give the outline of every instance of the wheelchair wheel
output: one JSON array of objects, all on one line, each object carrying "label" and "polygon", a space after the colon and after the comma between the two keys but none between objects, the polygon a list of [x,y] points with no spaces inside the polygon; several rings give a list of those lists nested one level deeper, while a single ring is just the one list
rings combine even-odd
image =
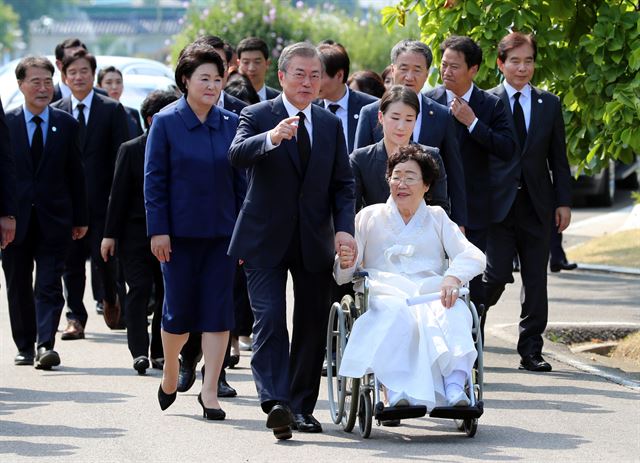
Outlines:
[{"label": "wheelchair wheel", "polygon": [[472,418],[468,419],[464,419],[463,422],[463,429],[468,438],[474,437],[477,431],[478,425],[478,419],[476,418]]},{"label": "wheelchair wheel", "polygon": [[344,400],[344,412],[341,424],[345,432],[351,432],[353,429],[356,421],[358,408],[359,398],[360,378],[344,378],[345,393]]},{"label": "wheelchair wheel", "polygon": [[360,434],[363,438],[368,438],[370,435],[372,427],[373,416],[372,409],[372,402],[371,398],[370,391],[366,390],[362,390],[359,394],[358,421],[359,424]]},{"label": "wheelchair wheel", "polygon": [[[340,304],[334,303],[330,310],[327,332],[327,343],[326,347],[327,373],[328,401],[332,421],[336,424],[340,424],[344,416],[345,385],[346,379],[337,375],[341,354],[346,344],[346,331],[344,313]],[[334,357],[336,362],[336,368],[334,368],[333,362]]]}]

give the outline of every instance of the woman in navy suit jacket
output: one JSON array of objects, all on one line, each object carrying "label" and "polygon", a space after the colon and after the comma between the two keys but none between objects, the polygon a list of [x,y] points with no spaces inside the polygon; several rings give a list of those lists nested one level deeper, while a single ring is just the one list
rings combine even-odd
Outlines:
[{"label": "woman in navy suit jacket", "polygon": [[179,366],[178,355],[190,332],[203,332],[202,342],[206,371],[198,400],[207,419],[224,419],[225,415],[217,400],[217,382],[228,341],[229,331],[234,325],[232,292],[235,263],[227,254],[231,234],[246,188],[244,174],[230,165],[227,154],[238,124],[237,116],[214,105],[222,88],[223,62],[214,49],[205,44],[187,46],[176,67],[176,82],[185,96],[174,106],[156,115],[150,130],[145,155],[145,173],[144,190],[148,234],[151,238],[151,250],[161,263],[165,287],[165,295],[161,331],[165,360],[162,381],[158,391],[160,406],[164,410],[172,404],[176,397]]},{"label": "woman in navy suit jacket", "polygon": [[[420,109],[418,98],[415,93],[403,86],[399,85],[391,87],[380,101],[379,122],[383,128],[383,139],[374,144],[354,150],[350,157],[350,164],[356,181],[356,212],[365,206],[386,202],[390,194],[390,189],[386,177],[388,158],[400,148],[411,143],[414,128]],[[420,145],[424,151],[429,153],[438,163],[439,171],[439,177],[435,179],[430,189],[427,202],[429,205],[440,206],[449,214],[450,210],[447,189],[447,177],[442,159],[437,148]]]}]

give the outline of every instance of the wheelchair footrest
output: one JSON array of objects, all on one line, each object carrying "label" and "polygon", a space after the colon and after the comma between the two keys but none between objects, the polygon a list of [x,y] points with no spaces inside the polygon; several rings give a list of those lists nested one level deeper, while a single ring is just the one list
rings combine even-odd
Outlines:
[{"label": "wheelchair footrest", "polygon": [[418,418],[425,416],[427,413],[427,408],[424,406],[411,406],[389,407],[384,407],[380,401],[375,408],[375,419],[380,421],[387,420]]},{"label": "wheelchair footrest", "polygon": [[479,418],[483,413],[483,401],[478,401],[474,407],[437,407],[431,410],[429,414],[430,417],[438,418],[461,419]]}]

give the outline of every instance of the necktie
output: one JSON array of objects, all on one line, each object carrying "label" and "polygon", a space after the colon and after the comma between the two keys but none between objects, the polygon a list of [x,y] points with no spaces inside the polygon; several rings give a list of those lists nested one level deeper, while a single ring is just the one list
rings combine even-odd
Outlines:
[{"label": "necktie", "polygon": [[336,114],[337,111],[340,107],[340,105],[333,103],[328,106],[328,109],[334,114]]},{"label": "necktie", "polygon": [[86,121],[85,117],[84,112],[85,105],[83,103],[79,103],[76,107],[78,111],[78,121],[80,126],[78,133],[78,138],[81,146],[83,148],[86,134]]},{"label": "necktie", "polygon": [[514,100],[513,111],[514,123],[516,131],[520,144],[521,149],[524,147],[527,135],[524,114],[522,107],[519,102],[521,94],[519,91],[514,94]]},{"label": "necktie", "polygon": [[303,174],[306,170],[310,156],[311,150],[311,144],[308,132],[305,126],[305,114],[302,112],[300,112],[296,115],[299,116],[299,123],[297,131],[297,142],[298,152],[300,157],[302,168]]},{"label": "necktie", "polygon": [[40,162],[42,157],[44,144],[43,139],[43,133],[41,123],[44,121],[37,115],[32,118],[32,122],[36,123],[36,128],[33,135],[30,149],[30,153],[32,158],[33,163],[34,171],[35,172]]}]

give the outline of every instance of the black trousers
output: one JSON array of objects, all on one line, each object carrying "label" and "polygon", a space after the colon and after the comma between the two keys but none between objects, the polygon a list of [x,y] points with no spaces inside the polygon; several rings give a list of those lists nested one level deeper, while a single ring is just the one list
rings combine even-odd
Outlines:
[{"label": "black trousers", "polygon": [[88,315],[83,300],[86,282],[86,260],[90,257],[92,265],[95,269],[93,288],[95,294],[111,304],[116,304],[116,293],[117,263],[116,259],[110,259],[106,264],[100,255],[100,246],[104,229],[104,220],[94,220],[90,223],[88,232],[83,239],[72,241],[66,261],[63,277],[66,290],[65,294],[68,310],[66,315],[68,320],[75,320],[86,326]]},{"label": "black trousers", "polygon": [[[128,348],[133,358],[140,356],[148,356],[151,344],[151,358],[163,358],[163,353],[160,329],[164,293],[162,275],[159,263],[150,251],[148,238],[144,237],[139,240],[133,240],[121,239],[118,244],[118,253],[128,291],[125,300],[125,322],[127,330]],[[154,287],[155,293],[151,338],[151,343],[149,343],[147,309]]]},{"label": "black trousers", "polygon": [[[47,243],[44,239],[34,211],[32,211],[25,239],[19,244],[10,244],[2,253],[2,265],[6,279],[11,330],[13,339],[19,351],[34,352],[34,344],[39,347],[54,348],[55,337],[64,304],[61,276],[63,272],[66,254],[71,241],[71,229],[68,238],[56,243]],[[34,261],[36,265],[35,289],[33,285]]]},{"label": "black trousers", "polygon": [[243,266],[239,265],[236,268],[236,272],[234,278],[234,289],[233,287],[234,303],[235,327],[231,334],[236,337],[243,336],[251,336],[254,319],[248,295],[246,276],[244,270]]},{"label": "black trousers", "polygon": [[551,264],[560,264],[566,261],[566,255],[563,248],[562,243],[563,238],[562,233],[558,233],[557,228],[553,220],[551,220],[550,239],[550,260]]},{"label": "black trousers", "polygon": [[541,352],[543,344],[542,334],[546,328],[548,315],[547,282],[547,266],[549,251],[550,228],[551,214],[543,224],[535,211],[527,190],[524,188],[519,191],[511,209],[503,222],[494,224],[490,227],[487,243],[487,265],[483,278],[485,301],[488,307],[496,304],[505,288],[506,284],[514,282],[512,271],[514,253],[517,252],[520,259],[520,272],[522,280],[521,301],[521,318],[519,329],[518,353],[522,356]]},{"label": "black trousers", "polygon": [[[486,307],[483,283],[482,282],[482,275],[478,275],[469,282],[470,299],[471,299],[477,309],[481,303]],[[486,253],[488,235],[489,229],[487,228],[483,228],[479,229],[466,229],[466,238],[483,252]],[[483,318],[482,327],[484,327],[484,316]]]},{"label": "black trousers", "polygon": [[[255,319],[253,331],[253,353],[251,363],[255,383],[263,411],[268,412],[275,401],[289,404],[294,413],[312,414],[318,397],[323,359],[325,354],[326,331],[330,306],[331,286],[332,277],[330,269],[320,272],[310,272],[304,268],[297,232],[295,233],[285,257],[279,265],[273,268],[260,268],[252,266],[250,261],[245,262],[249,295]],[[289,343],[286,316],[286,285],[288,272],[292,274],[294,295],[293,329],[291,343]]]}]

